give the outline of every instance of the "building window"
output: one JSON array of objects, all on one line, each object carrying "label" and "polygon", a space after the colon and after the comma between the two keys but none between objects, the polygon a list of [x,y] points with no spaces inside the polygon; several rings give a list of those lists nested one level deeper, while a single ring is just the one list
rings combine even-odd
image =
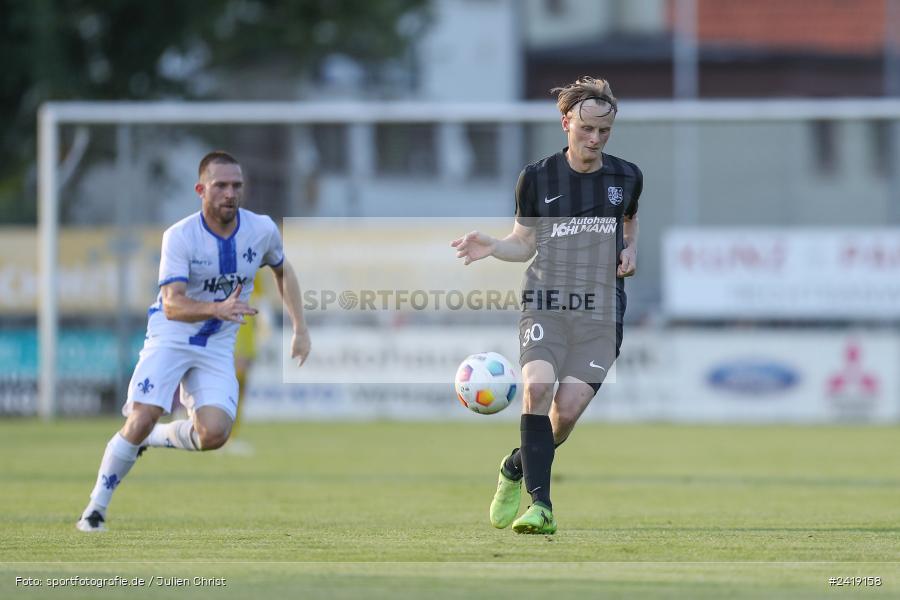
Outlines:
[{"label": "building window", "polygon": [[814,160],[814,168],[819,174],[832,175],[837,169],[836,124],[836,122],[825,120],[816,120],[811,123],[811,138],[813,146],[812,153]]},{"label": "building window", "polygon": [[544,0],[544,9],[545,13],[555,17],[561,17],[566,11],[565,0]]},{"label": "building window", "polygon": [[493,178],[499,176],[499,167],[498,126],[488,124],[468,124],[466,132],[472,158],[470,173],[471,178]]},{"label": "building window", "polygon": [[348,155],[348,132],[346,126],[337,124],[316,124],[311,127],[316,151],[318,156],[318,169],[321,173],[336,174],[345,173],[347,169]]},{"label": "building window", "polygon": [[892,131],[893,121],[887,120],[873,120],[868,122],[870,143],[869,145],[872,158],[871,162],[874,174],[883,177],[890,175],[890,166],[893,159],[893,148],[896,144],[896,140],[892,145]]},{"label": "building window", "polygon": [[436,127],[432,124],[378,124],[376,128],[377,170],[380,175],[396,175],[408,177],[431,177],[437,173],[436,155]]}]

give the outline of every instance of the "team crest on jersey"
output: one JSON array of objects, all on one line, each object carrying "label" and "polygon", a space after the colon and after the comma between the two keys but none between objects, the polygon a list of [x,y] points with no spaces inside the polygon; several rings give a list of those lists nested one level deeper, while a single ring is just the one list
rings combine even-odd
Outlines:
[{"label": "team crest on jersey", "polygon": [[244,252],[242,256],[246,259],[248,263],[252,263],[257,255],[257,253],[251,247],[247,247],[249,248]]},{"label": "team crest on jersey", "polygon": [[610,186],[608,189],[608,199],[610,203],[617,206],[623,201],[624,197],[623,187],[614,186]]}]

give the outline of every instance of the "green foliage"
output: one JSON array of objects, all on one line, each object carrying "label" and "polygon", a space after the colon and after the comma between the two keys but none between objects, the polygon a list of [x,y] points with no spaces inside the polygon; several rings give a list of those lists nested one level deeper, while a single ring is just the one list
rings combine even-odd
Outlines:
[{"label": "green foliage", "polygon": [[[558,451],[553,484],[554,512],[561,528],[555,536],[521,536],[488,525],[488,506],[495,487],[497,463],[519,437],[516,421],[467,423],[344,423],[244,424],[240,436],[256,448],[253,456],[149,449],[116,493],[109,512],[109,532],[97,536],[78,533],[73,526],[87,499],[104,446],[122,420],[41,423],[19,420],[0,422],[0,541],[0,597],[51,597],[52,591],[14,588],[15,576],[105,576],[227,577],[229,587],[177,590],[184,598],[290,597],[395,598],[568,597],[733,598],[817,598],[851,592],[828,587],[829,576],[880,576],[882,586],[854,590],[869,597],[895,597],[900,591],[900,541],[898,495],[900,466],[895,427],[696,427],[582,424]],[[156,597],[177,592],[158,588],[103,590],[105,597]],[[67,589],[67,598],[100,598],[96,588]]]},{"label": "green foliage", "polygon": [[339,53],[355,58],[367,67],[402,54],[425,24],[426,0],[294,0],[287,2],[275,0],[153,0],[0,0],[0,55],[5,58],[0,74],[0,119],[4,124],[0,139],[0,221],[33,218],[34,211],[16,205],[35,201],[26,191],[26,174],[35,157],[36,110],[46,100],[197,98],[223,98],[233,95],[233,88],[220,87],[221,75],[277,64],[283,76],[299,78],[310,73],[328,54]]}]

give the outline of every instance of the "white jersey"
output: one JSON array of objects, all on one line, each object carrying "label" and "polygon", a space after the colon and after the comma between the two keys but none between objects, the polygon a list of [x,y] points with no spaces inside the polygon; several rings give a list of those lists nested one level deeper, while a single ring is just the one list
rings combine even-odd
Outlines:
[{"label": "white jersey", "polygon": [[[186,295],[193,300],[208,302],[221,301],[227,298],[238,283],[243,285],[240,299],[246,302],[252,293],[255,274],[261,266],[280,266],[284,259],[283,247],[279,230],[271,218],[239,208],[237,215],[237,226],[229,238],[222,238],[211,231],[199,211],[173,225],[164,232],[158,282],[160,287],[176,281],[186,281]],[[217,352],[233,352],[238,323],[216,319],[191,323],[167,319],[162,309],[162,293],[148,311],[148,326],[144,348],[168,346],[173,347],[193,346]]]}]

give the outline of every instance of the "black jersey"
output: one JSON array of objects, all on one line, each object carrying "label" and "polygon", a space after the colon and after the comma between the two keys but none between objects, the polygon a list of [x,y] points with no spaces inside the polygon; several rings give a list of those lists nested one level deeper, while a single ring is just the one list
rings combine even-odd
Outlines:
[{"label": "black jersey", "polygon": [[[624,309],[624,281],[616,276],[619,254],[624,247],[622,225],[623,217],[636,215],[643,182],[642,172],[634,163],[603,153],[603,168],[591,173],[579,173],[569,166],[564,150],[529,165],[521,172],[516,189],[516,219],[521,225],[536,228],[536,256],[526,271],[523,283],[523,305],[530,302],[525,292],[531,291],[537,301],[542,291],[552,290],[557,292],[557,302],[564,305],[571,296],[580,296],[580,304],[589,293],[594,299],[593,306],[581,306],[608,318],[615,314],[619,320]],[[620,305],[617,311],[611,299],[617,297]]]}]

